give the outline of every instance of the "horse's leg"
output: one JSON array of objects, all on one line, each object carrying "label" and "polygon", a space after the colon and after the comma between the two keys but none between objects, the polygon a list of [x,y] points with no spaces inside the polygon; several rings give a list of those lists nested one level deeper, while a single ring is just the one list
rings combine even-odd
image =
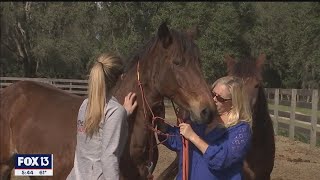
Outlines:
[{"label": "horse's leg", "polygon": [[29,176],[29,179],[32,180],[48,180],[51,179],[49,180],[56,179],[58,178],[55,178],[48,176]]},{"label": "horse's leg", "polygon": [[[121,171],[120,172],[120,180],[147,180],[148,174],[149,176],[149,171],[145,160],[149,158],[149,150],[148,153],[145,153],[144,154],[142,150],[131,154],[135,154],[136,155],[130,155],[129,157],[130,152],[125,152],[130,150],[126,149],[125,148],[126,151],[122,153],[125,154],[121,157],[120,166]],[[153,160],[153,166],[151,170],[151,172],[153,172],[155,168],[158,161],[159,153],[158,148],[156,145],[156,139],[154,139],[154,148],[153,157],[152,162]],[[132,157],[140,157],[138,158],[132,159]],[[142,156],[137,156],[137,154],[140,155]]]},{"label": "horse's leg", "polygon": [[5,180],[10,179],[12,168],[13,170],[14,164],[14,154],[15,154],[12,143],[12,135],[9,120],[8,118],[4,118],[4,114],[2,110],[0,113],[0,133],[1,131],[0,140],[0,178],[1,180]]},{"label": "horse's leg", "polygon": [[255,178],[255,174],[249,166],[246,160],[245,160],[243,165],[243,169],[244,175],[245,180],[254,180]]},{"label": "horse's leg", "polygon": [[[247,157],[247,158],[244,162],[243,168],[245,180],[269,180],[271,179],[271,175],[272,167],[268,166],[261,166],[261,162],[265,162],[267,165],[271,160],[265,158],[257,157],[257,154],[255,154],[250,157]],[[255,160],[251,159],[254,158],[255,158]]]},{"label": "horse's leg", "polygon": [[153,157],[152,161],[153,165],[151,169],[150,170],[152,172],[150,172],[152,176],[150,178],[149,173],[149,170],[146,165],[144,164],[138,166],[139,173],[141,178],[139,179],[143,180],[152,179],[152,178],[154,179],[152,174],[154,171],[158,161],[159,153],[155,137],[154,138],[153,142],[156,142],[153,145],[154,149],[153,152]]},{"label": "horse's leg", "polygon": [[[250,149],[243,166],[244,174],[246,180],[270,180],[273,167],[274,163],[274,158],[272,158],[272,152],[266,151],[264,150],[268,150],[268,147],[262,147],[265,149],[259,148],[254,148]],[[261,162],[265,162],[262,165]]]},{"label": "horse's leg", "polygon": [[[255,179],[258,180],[270,180],[271,179],[270,174],[271,173],[264,173],[266,174],[261,174],[257,175]],[[260,175],[262,176],[259,176]]]},{"label": "horse's leg", "polygon": [[246,157],[245,163],[243,168],[245,177],[246,180],[268,180],[271,178],[271,174],[274,166],[275,152],[275,144],[273,128],[272,124],[270,119],[267,119],[266,125],[262,127],[265,129],[253,129],[253,135],[252,144]]},{"label": "horse's leg", "polygon": [[[10,179],[11,175],[11,172],[14,166],[14,153],[11,152],[9,147],[2,146],[1,148],[1,152],[0,171],[0,178],[1,180],[5,180]],[[3,140],[3,138],[1,138],[1,143],[5,144]]]},{"label": "horse's leg", "polygon": [[158,161],[159,155],[159,151],[157,145],[154,149],[153,158],[153,162],[154,164],[151,170],[151,172],[154,172],[156,166]]},{"label": "horse's leg", "polygon": [[175,160],[161,173],[157,179],[160,180],[171,180],[175,179],[176,175],[177,177],[178,171],[178,165],[179,161],[178,154],[177,152]]},{"label": "horse's leg", "polygon": [[[3,180],[10,180],[11,178],[11,172],[14,166],[14,155],[10,156],[12,157],[5,158],[1,160],[0,169],[0,179]],[[2,157],[6,156],[4,155],[6,154],[1,154]]]}]

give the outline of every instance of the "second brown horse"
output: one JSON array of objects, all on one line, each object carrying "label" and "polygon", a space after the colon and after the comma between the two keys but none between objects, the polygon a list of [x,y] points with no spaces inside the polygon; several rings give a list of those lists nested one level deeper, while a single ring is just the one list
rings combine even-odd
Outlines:
[{"label": "second brown horse", "polygon": [[[261,54],[256,60],[253,58],[242,59],[238,61],[228,55],[225,56],[225,61],[227,64],[228,75],[242,78],[245,83],[245,87],[250,101],[253,114],[252,131],[253,131],[252,138],[252,144],[244,163],[244,175],[246,180],[269,180],[274,166],[275,154],[275,143],[273,126],[268,109],[268,105],[263,86],[262,72],[262,68],[266,58],[265,54]],[[178,172],[178,155],[176,158],[160,175],[158,179],[161,180],[169,180],[174,179]]]}]

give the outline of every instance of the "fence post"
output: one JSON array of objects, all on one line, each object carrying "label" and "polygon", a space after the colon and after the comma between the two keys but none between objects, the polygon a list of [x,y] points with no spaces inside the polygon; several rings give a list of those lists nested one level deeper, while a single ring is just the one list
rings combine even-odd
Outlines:
[{"label": "fence post", "polygon": [[290,116],[289,131],[289,138],[292,140],[294,140],[294,129],[295,117],[296,107],[296,103],[297,89],[292,89],[291,100],[291,109]]},{"label": "fence post", "polygon": [[264,88],[265,92],[267,96],[267,99],[271,98],[269,96],[270,92],[269,94],[269,89],[268,88]]},{"label": "fence post", "polygon": [[313,90],[312,97],[312,111],[311,122],[310,139],[310,147],[312,148],[316,147],[316,141],[317,125],[317,113],[319,97],[318,94],[318,90]]},{"label": "fence post", "polygon": [[72,92],[72,82],[70,82],[69,85],[70,85],[69,90],[71,94]]},{"label": "fence post", "polygon": [[279,89],[277,89],[279,88],[275,89],[274,104],[275,102],[274,106],[275,104],[274,109],[274,132],[276,136],[278,133],[278,124],[279,120],[278,113],[279,105],[278,107],[279,103]]}]

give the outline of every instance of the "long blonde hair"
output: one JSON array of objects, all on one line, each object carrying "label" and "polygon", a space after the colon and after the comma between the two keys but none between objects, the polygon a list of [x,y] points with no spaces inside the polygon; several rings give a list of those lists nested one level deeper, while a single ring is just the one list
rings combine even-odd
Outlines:
[{"label": "long blonde hair", "polygon": [[212,91],[217,84],[221,84],[225,85],[228,89],[231,95],[232,101],[232,107],[229,113],[228,123],[225,123],[225,127],[230,127],[237,124],[238,122],[243,121],[248,122],[251,126],[252,118],[252,114],[251,110],[247,93],[245,91],[243,80],[239,78],[232,76],[225,76],[215,81],[211,88]]},{"label": "long blonde hair", "polygon": [[104,110],[106,102],[106,99],[109,94],[110,90],[114,87],[119,77],[123,71],[123,64],[121,58],[117,56],[109,54],[103,53],[97,59],[90,71],[89,79],[88,84],[89,85],[88,90],[88,103],[86,111],[84,126],[87,136],[92,137],[94,133],[96,133],[99,129],[99,124],[104,116]]}]

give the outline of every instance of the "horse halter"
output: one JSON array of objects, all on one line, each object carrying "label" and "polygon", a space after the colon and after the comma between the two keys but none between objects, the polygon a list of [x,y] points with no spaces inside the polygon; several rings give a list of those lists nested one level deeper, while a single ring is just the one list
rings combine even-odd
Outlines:
[{"label": "horse halter", "polygon": [[[153,156],[153,149],[160,144],[164,143],[170,136],[177,136],[175,135],[171,135],[167,133],[163,133],[159,130],[155,128],[155,122],[156,120],[160,120],[166,123],[165,119],[161,117],[155,116],[146,98],[142,84],[140,80],[140,72],[139,74],[140,66],[139,62],[138,60],[137,67],[137,78],[138,86],[139,86],[142,98],[144,115],[146,122],[146,128],[147,128],[153,132],[154,133],[150,133],[149,144],[149,154],[148,165],[146,165],[147,170],[148,168],[148,174],[147,178],[150,180],[154,179],[153,178],[152,171],[154,164],[152,160]],[[155,133],[158,135],[162,135],[166,136],[166,139],[158,143],[154,146],[152,146],[153,144],[153,134]],[[174,105],[173,101],[170,99],[172,103],[177,119],[177,120],[180,124],[182,121],[178,116],[178,110]],[[152,116],[152,119],[151,124],[148,122],[147,115],[147,107]],[[184,149],[188,149],[188,141],[182,136],[183,143]],[[187,152],[183,152],[183,159],[186,159],[187,165],[188,163]],[[187,168],[186,172],[188,172],[188,167],[189,166],[185,165],[183,166]],[[186,180],[186,178],[183,178],[183,180]]]}]

